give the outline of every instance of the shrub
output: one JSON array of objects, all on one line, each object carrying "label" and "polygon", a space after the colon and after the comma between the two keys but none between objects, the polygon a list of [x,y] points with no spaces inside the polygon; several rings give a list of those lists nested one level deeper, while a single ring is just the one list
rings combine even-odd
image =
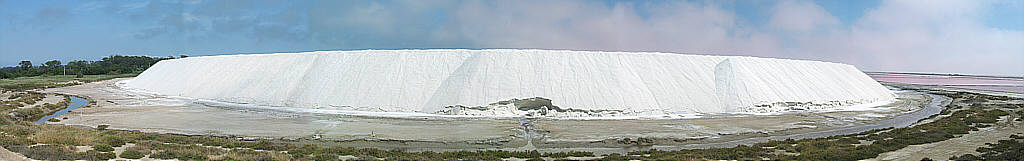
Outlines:
[{"label": "shrub", "polygon": [[34,141],[23,137],[0,137],[0,146],[5,146],[18,145],[25,146],[37,144]]},{"label": "shrub", "polygon": [[313,160],[322,161],[329,161],[340,160],[338,156],[333,154],[319,154],[317,155],[316,155],[312,158]]},{"label": "shrub", "polygon": [[103,153],[96,153],[95,156],[97,159],[102,160],[108,160],[116,158],[115,153],[111,152],[105,152]]},{"label": "shrub", "polygon": [[[18,123],[13,120],[8,120],[7,117],[0,117],[0,125],[11,125],[16,123]],[[0,106],[2,106],[1,104]]]},{"label": "shrub", "polygon": [[30,138],[39,143],[48,144],[74,145],[78,146],[91,145],[94,140],[95,142],[95,134],[89,131],[77,129],[73,127],[67,126],[40,126],[43,127]]},{"label": "shrub", "polygon": [[1021,117],[1016,120],[1018,121],[1024,121],[1024,110],[1020,111],[1017,111],[1017,114]]},{"label": "shrub", "polygon": [[625,156],[621,156],[623,155],[616,153],[612,153],[597,160],[627,160],[629,159]]},{"label": "shrub", "polygon": [[290,160],[289,156],[281,153],[274,152],[260,151],[256,151],[249,149],[237,149],[231,151],[224,156],[228,160]]},{"label": "shrub", "polygon": [[45,112],[37,108],[24,108],[22,109],[18,109],[12,112],[11,115],[14,116],[20,120],[28,120],[38,115],[40,115],[44,113]]},{"label": "shrub", "polygon": [[140,151],[132,150],[127,150],[123,152],[120,155],[121,158],[132,159],[139,159],[145,157],[146,153]]},{"label": "shrub", "polygon": [[169,159],[188,160],[207,160],[207,157],[204,155],[196,153],[192,153],[175,151],[167,150],[169,151],[162,151],[151,155],[151,158],[162,159]]},{"label": "shrub", "polygon": [[150,155],[150,158],[159,159],[165,159],[167,160],[174,159],[176,158],[176,154],[172,152],[168,151],[160,151]]},{"label": "shrub", "polygon": [[28,148],[24,148],[12,149],[11,150],[19,153],[24,155],[29,158],[41,160],[73,160],[86,159],[85,156],[82,156],[75,152],[75,151],[72,147],[61,145],[41,145]]},{"label": "shrub", "polygon": [[127,141],[119,136],[115,135],[107,135],[102,139],[102,143],[103,142],[113,146],[121,146],[125,145]]},{"label": "shrub", "polygon": [[102,152],[110,152],[114,150],[115,149],[111,146],[106,144],[101,144],[93,146],[93,149]]},{"label": "shrub", "polygon": [[[207,156],[224,154],[224,150],[217,148],[206,147],[194,145],[165,144],[151,141],[141,141],[132,148],[134,150],[154,150],[158,149],[162,151],[149,156],[150,158],[165,159],[192,160],[208,160]],[[246,159],[234,159],[237,160],[248,160]]]},{"label": "shrub", "polygon": [[960,160],[966,161],[983,160],[983,159],[974,155],[970,154],[968,154],[961,156],[957,157],[955,156],[948,159],[953,160],[962,161]]}]

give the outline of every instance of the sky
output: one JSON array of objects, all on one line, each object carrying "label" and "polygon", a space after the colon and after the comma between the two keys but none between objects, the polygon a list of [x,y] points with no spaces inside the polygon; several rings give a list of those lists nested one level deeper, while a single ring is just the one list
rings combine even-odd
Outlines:
[{"label": "sky", "polygon": [[733,55],[825,61],[851,64],[864,71],[918,72],[1016,76],[1024,76],[1024,1],[1014,0],[834,0],[812,1],[788,0],[685,1],[571,0],[547,1],[518,0],[500,1],[447,0],[413,1],[368,1],[202,0],[104,1],[0,0],[0,65],[13,66],[25,59],[38,64],[50,60],[96,60],[109,55],[192,56],[332,50],[460,48],[477,49],[506,48],[555,49],[601,51],[641,51],[683,53],[707,55]]}]

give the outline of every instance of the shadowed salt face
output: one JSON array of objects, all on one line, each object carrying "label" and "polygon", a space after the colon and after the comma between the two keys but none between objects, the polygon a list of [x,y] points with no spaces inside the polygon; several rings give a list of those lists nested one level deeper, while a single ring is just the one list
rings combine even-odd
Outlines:
[{"label": "shadowed salt face", "polygon": [[888,82],[912,84],[925,85],[933,85],[958,88],[997,91],[1005,92],[1024,93],[1024,78],[997,77],[981,76],[949,75],[908,74],[896,73],[868,73],[869,76],[874,79],[881,82]]}]

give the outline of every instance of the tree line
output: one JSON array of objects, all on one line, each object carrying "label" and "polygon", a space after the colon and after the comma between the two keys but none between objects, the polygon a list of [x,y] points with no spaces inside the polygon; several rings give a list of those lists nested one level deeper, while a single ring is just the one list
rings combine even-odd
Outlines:
[{"label": "tree line", "polygon": [[[18,66],[0,68],[0,79],[49,75],[82,75],[121,74],[136,73],[141,72],[161,60],[176,59],[172,56],[166,57],[134,56],[113,55],[105,57],[98,61],[89,61],[81,60],[68,62],[65,64],[58,60],[52,60],[36,65],[29,61],[21,61]],[[183,55],[178,58],[183,58],[188,56]]]}]

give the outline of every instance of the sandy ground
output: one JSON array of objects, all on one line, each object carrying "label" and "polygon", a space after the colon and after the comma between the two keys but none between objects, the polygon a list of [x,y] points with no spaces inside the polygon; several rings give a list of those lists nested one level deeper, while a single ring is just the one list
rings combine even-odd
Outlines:
[{"label": "sandy ground", "polygon": [[64,97],[62,96],[57,95],[53,94],[48,94],[40,101],[38,101],[34,104],[26,106],[18,107],[21,108],[31,108],[36,106],[40,106],[47,103],[51,104],[55,104],[59,103],[64,100]]},{"label": "sandy ground", "polygon": [[[53,104],[59,103],[59,102],[63,101],[64,97],[58,95],[52,94],[47,94],[42,100],[38,101],[34,104],[29,105],[20,107],[18,108],[29,108],[41,105],[48,103]],[[18,93],[25,93],[23,92],[17,92],[3,91],[3,93],[0,93],[0,101],[6,101],[11,100],[13,99],[8,99],[9,97],[14,95]]]},{"label": "sandy ground", "polygon": [[[518,124],[510,120],[427,120],[349,117],[348,116],[289,113],[203,107],[176,106],[136,107],[116,107],[111,107],[80,109],[66,116],[68,120],[59,122],[63,124],[91,126],[109,124],[111,129],[135,129],[144,131],[209,135],[237,135],[259,137],[268,137],[311,138],[315,135],[328,138],[371,138],[405,140],[427,140],[450,141],[467,139],[472,140],[483,140],[513,135]],[[432,133],[419,133],[422,131],[436,131]]]},{"label": "sandy ground", "polygon": [[2,90],[0,90],[0,101],[7,101],[12,99],[8,99],[9,97],[14,95],[16,93],[14,92]]},{"label": "sandy ground", "polygon": [[20,154],[12,152],[2,147],[0,147],[0,160],[9,161],[32,161],[32,159],[30,159]]},{"label": "sandy ground", "polygon": [[[327,144],[362,147],[402,148],[408,150],[495,149],[551,149],[588,150],[568,148],[575,147],[625,149],[652,145],[680,145],[734,140],[752,136],[771,136],[825,130],[867,124],[919,109],[931,98],[916,93],[902,92],[898,94],[900,99],[894,103],[877,109],[864,111],[824,112],[804,112],[775,115],[719,114],[692,119],[620,120],[563,120],[541,119],[483,119],[461,118],[388,118],[289,112],[262,109],[258,110],[232,107],[210,107],[188,100],[125,91],[116,86],[115,82],[126,79],[116,79],[75,86],[49,89],[44,92],[60,93],[80,96],[95,102],[94,106],[74,110],[65,116],[69,119],[53,123],[91,127],[104,124],[113,129],[140,130],[150,132],[270,138],[294,140],[315,144]],[[323,142],[314,140],[337,140],[332,142]],[[649,139],[637,142],[638,138]]]}]

